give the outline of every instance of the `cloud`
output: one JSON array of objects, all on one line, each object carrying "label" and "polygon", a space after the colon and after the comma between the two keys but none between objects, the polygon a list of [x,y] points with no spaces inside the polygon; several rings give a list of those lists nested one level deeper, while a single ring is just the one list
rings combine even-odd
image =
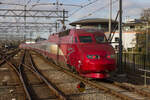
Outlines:
[{"label": "cloud", "polygon": [[[149,0],[122,0],[123,2],[123,17],[126,18],[124,17],[129,16],[135,18],[139,18],[141,13],[144,8],[149,8],[150,2]],[[97,9],[107,4],[109,0],[98,0],[100,1],[96,3],[87,7],[83,10],[79,11],[78,13],[74,14],[73,18],[69,18],[71,19],[75,19],[78,20],[78,19],[83,17],[87,15]],[[109,18],[109,6],[105,7],[105,9],[101,10],[100,10],[90,16],[89,16],[86,18],[95,17],[101,18],[99,17]],[[117,3],[113,5],[113,18],[117,17],[116,16],[116,14],[119,9],[118,6],[120,5]],[[112,0],[114,1],[116,0]]]},{"label": "cloud", "polygon": [[[110,0],[98,0],[97,2],[90,5],[86,7],[79,10],[79,11],[69,18],[68,19],[69,21],[65,23],[70,23],[70,22],[78,20],[82,18],[109,18],[109,6],[103,7],[105,8],[101,10],[97,10],[98,9],[106,5],[109,1]],[[123,2],[123,17],[129,16],[135,18],[139,18],[140,16],[141,11],[145,8],[149,8],[150,2],[150,0],[122,0]],[[83,5],[87,4],[92,1],[95,1],[93,0],[59,0],[61,3],[66,4]],[[30,0],[0,0],[0,2],[11,3],[25,4],[25,3]],[[35,10],[40,9],[45,10],[43,9],[51,10],[55,10],[56,8],[56,6],[50,5],[46,6],[37,6],[33,8]],[[79,7],[63,6],[59,6],[59,9],[64,9],[69,11],[69,14],[73,13],[75,10],[79,9]],[[13,9],[24,9],[24,7],[20,6],[5,5],[1,4],[0,7],[2,9],[6,8]],[[115,3],[113,6],[113,19],[115,19],[118,10],[118,3]],[[41,19],[37,21],[39,22],[53,22],[58,19],[56,19],[50,18],[52,19]],[[57,1],[55,0],[40,0],[39,4],[40,3],[53,3]],[[2,23],[2,21],[15,21],[15,19],[11,18],[0,18]],[[36,3],[38,0],[31,0],[31,2],[28,6],[27,9],[31,8],[31,5]],[[86,16],[90,14],[91,12],[95,11],[96,9],[97,11],[90,16],[86,17],[83,16]],[[27,21],[33,21],[37,19],[29,19],[28,17]],[[21,21],[24,21],[24,18],[22,18]],[[114,1],[116,0],[112,0]]]},{"label": "cloud", "polygon": [[150,2],[149,0],[123,0],[123,16],[125,17],[126,16],[130,16],[135,18],[139,18],[141,13],[143,9],[148,8],[149,8]]}]

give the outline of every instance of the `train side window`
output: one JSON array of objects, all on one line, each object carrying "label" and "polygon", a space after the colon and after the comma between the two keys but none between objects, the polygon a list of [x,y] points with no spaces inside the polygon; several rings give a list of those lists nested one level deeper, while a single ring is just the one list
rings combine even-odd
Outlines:
[{"label": "train side window", "polygon": [[92,37],[90,36],[79,36],[79,39],[80,43],[91,43],[92,41]]},{"label": "train side window", "polygon": [[73,36],[71,36],[71,40],[70,38],[71,43],[73,43]]},{"label": "train side window", "polygon": [[79,42],[77,41],[77,37],[75,37],[75,43]]},{"label": "train side window", "polygon": [[99,43],[103,43],[107,42],[107,39],[103,36],[95,36],[96,42]]}]

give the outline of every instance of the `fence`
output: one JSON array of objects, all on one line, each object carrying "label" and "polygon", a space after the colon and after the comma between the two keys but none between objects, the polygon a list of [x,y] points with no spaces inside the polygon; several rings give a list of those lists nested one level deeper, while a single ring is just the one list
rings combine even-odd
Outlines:
[{"label": "fence", "polygon": [[145,69],[150,70],[150,55],[148,55],[137,53],[123,53],[123,65],[124,69],[127,69],[128,66],[132,71],[137,71],[139,69]]},{"label": "fence", "polygon": [[[144,74],[144,72],[138,69],[149,70],[150,70],[150,55],[147,55],[139,53],[123,53],[122,56],[123,54],[122,58],[123,56],[122,60],[123,62],[122,67],[124,72],[127,73],[131,74],[135,74],[139,76],[145,75]],[[118,54],[115,54],[117,55],[117,62],[118,60],[119,62],[118,57],[119,59]],[[150,73],[148,73],[147,76],[150,76]],[[118,65],[118,62],[117,63]]]},{"label": "fence", "polygon": [[[149,73],[150,69],[150,55],[146,55],[141,53],[123,53],[122,56],[122,63],[123,61],[122,67],[124,72],[131,76],[135,75],[137,77],[140,79],[142,79],[144,84],[146,85],[147,83],[150,84],[150,71]],[[119,58],[118,55],[119,57],[118,53],[116,55],[117,57],[117,65],[119,60],[118,59]]]}]

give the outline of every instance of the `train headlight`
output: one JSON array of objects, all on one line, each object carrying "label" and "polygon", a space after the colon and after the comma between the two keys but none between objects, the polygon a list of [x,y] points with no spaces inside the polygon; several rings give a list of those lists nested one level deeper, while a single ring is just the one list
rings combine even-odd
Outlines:
[{"label": "train headlight", "polygon": [[78,60],[78,63],[81,64],[81,60]]},{"label": "train headlight", "polygon": [[87,58],[90,59],[100,59],[100,56],[98,55],[87,55]]},{"label": "train headlight", "polygon": [[110,54],[112,55],[107,55],[107,58],[110,59],[115,59],[115,54]]}]

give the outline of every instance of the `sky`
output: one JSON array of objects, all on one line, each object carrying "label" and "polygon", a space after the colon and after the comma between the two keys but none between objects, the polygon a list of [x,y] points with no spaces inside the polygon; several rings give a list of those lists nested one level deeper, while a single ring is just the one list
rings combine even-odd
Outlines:
[{"label": "sky", "polygon": [[[96,1],[96,2],[85,7],[81,9],[79,8],[81,7],[67,6],[60,6],[59,9],[65,9],[69,11],[69,14],[72,14],[75,10],[80,9],[80,10],[67,19],[71,22],[79,19],[88,18],[108,18],[109,16],[109,5],[108,7],[109,0],[0,0],[0,2],[12,3],[27,4],[27,2],[29,2],[28,5],[36,4],[38,1],[39,5],[41,3],[53,3],[57,1],[58,1],[63,4],[68,4],[81,5],[85,5],[91,2]],[[140,16],[141,11],[146,8],[150,7],[150,0],[122,0],[123,2],[123,19],[127,18],[125,17],[135,18],[139,18]],[[114,1],[113,6],[113,13],[112,15],[114,19],[116,15],[118,10],[118,0],[111,0]],[[46,8],[53,9],[56,7],[46,6],[39,6],[39,8]],[[9,8],[9,6],[7,5],[2,5],[0,7],[4,7],[4,6]],[[15,8],[20,8],[19,6]],[[90,13],[90,17],[89,15]],[[94,12],[95,11],[97,12]],[[95,13],[92,13],[93,12]]]},{"label": "sky", "polygon": [[[139,18],[142,11],[142,10],[150,7],[150,0],[122,0],[123,2],[123,19],[124,21],[126,17],[133,18]],[[109,3],[109,0],[100,0],[94,4],[89,6],[85,8],[86,9],[81,11],[77,13],[76,13],[72,19],[72,20],[76,20],[81,18],[85,18],[84,16],[88,15],[88,14],[96,9],[99,9],[100,8],[100,10],[99,10],[95,13],[94,13],[90,16],[86,17],[88,18],[97,17],[95,18],[99,17],[98,18],[104,17],[102,18],[109,18],[109,8],[108,4],[106,7],[105,5]],[[115,19],[118,9],[119,3],[118,5],[118,1],[114,0],[112,1],[116,1],[113,5],[113,15],[112,13],[113,19]],[[101,9],[102,7],[104,9]],[[66,0],[68,1],[70,0]]]},{"label": "sky", "polygon": [[[24,9],[24,6],[20,6],[27,4],[27,9],[31,9],[35,10],[39,9],[44,10],[55,10],[56,8],[56,6],[52,5],[42,5],[40,4],[55,3],[57,1],[62,4],[63,4],[62,6],[58,6],[59,11],[60,10],[64,9],[68,11],[69,18],[67,19],[66,24],[68,24],[74,21],[87,18],[109,18],[109,0],[0,0],[3,4],[0,4],[0,9]],[[122,0],[123,2],[123,21],[127,18],[132,18],[130,19],[136,18],[140,18],[140,15],[143,9],[150,8],[150,0]],[[116,16],[119,9],[118,7],[119,5],[118,0],[112,0],[113,2],[112,18],[115,19]],[[27,19],[27,21],[36,20],[34,21],[45,22],[49,22],[56,21],[56,19],[52,19],[52,18],[50,19],[39,19],[41,20],[35,19]],[[0,18],[0,21],[13,21],[13,19],[11,18]],[[18,6],[16,5],[10,5],[13,4],[19,4]],[[20,21],[23,21],[25,19],[20,19]],[[32,5],[35,5],[36,3],[36,6],[32,7]],[[63,6],[66,5],[68,6]],[[82,5],[82,9],[81,7]]]}]

